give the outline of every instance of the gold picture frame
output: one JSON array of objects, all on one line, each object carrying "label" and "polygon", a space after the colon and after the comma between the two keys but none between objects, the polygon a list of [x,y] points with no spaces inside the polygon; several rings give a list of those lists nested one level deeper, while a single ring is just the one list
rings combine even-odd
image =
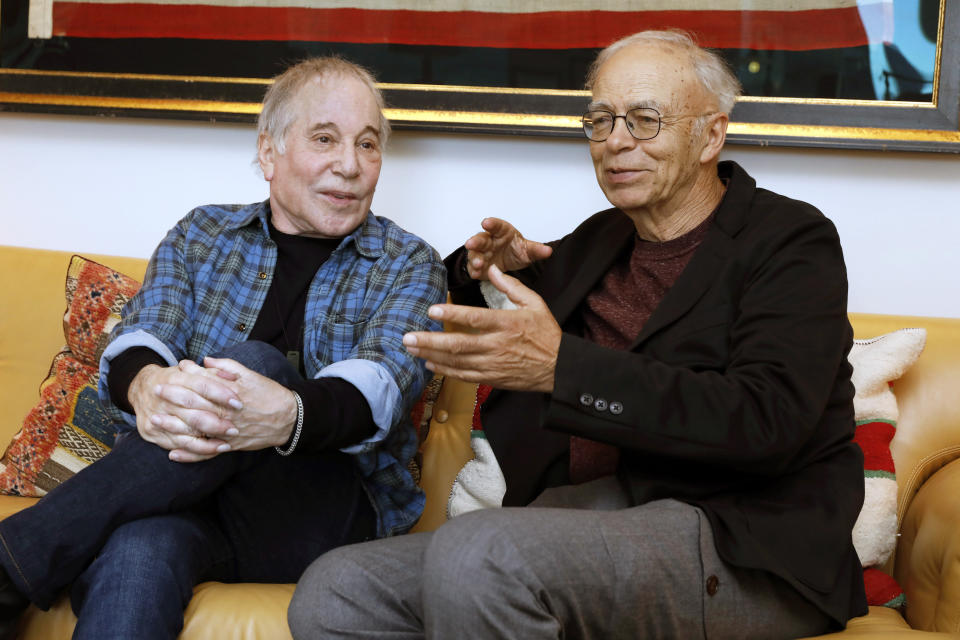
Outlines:
[{"label": "gold picture frame", "polygon": [[[727,141],[734,144],[772,145],[949,152],[960,153],[960,1],[940,0],[932,98],[928,101],[854,100],[745,96],[740,99],[732,115]],[[0,67],[0,110],[12,111],[213,120],[254,122],[268,79],[156,73],[115,73],[95,71],[60,71]],[[488,87],[457,84],[411,84],[386,82],[381,84],[388,104],[387,115],[395,128],[453,132],[561,136],[581,136],[579,117],[589,97],[585,91],[552,89]]]}]

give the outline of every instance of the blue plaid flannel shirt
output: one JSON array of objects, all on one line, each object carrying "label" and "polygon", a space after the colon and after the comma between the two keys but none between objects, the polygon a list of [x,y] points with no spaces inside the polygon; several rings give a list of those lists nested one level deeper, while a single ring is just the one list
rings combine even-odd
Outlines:
[{"label": "blue plaid flannel shirt", "polygon": [[[430,245],[386,219],[369,213],[363,223],[340,243],[310,283],[305,313],[304,364],[309,377],[336,376],[354,384],[367,399],[378,431],[367,440],[342,450],[353,455],[378,516],[378,536],[404,534],[420,517],[425,499],[406,468],[418,445],[408,412],[421,393],[428,375],[423,362],[409,355],[400,342],[407,331],[440,330],[440,324],[428,318],[427,308],[446,299],[446,274],[439,256]],[[250,205],[208,205],[193,210],[168,232],[150,260],[143,287],[122,310],[122,321],[115,327],[101,361],[100,398],[114,419],[135,426],[135,417],[111,404],[107,387],[111,359],[128,348],[146,345],[173,365],[185,357],[196,361],[248,338],[271,284],[278,252],[268,233],[269,201]]]}]

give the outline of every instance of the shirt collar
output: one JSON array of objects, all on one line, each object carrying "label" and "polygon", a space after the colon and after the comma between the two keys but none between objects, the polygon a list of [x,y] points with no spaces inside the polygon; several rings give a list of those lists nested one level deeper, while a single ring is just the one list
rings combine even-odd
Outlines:
[{"label": "shirt collar", "polygon": [[227,214],[228,218],[225,224],[225,228],[232,230],[241,228],[250,225],[255,219],[259,218],[263,232],[269,238],[269,230],[267,222],[269,214],[269,200],[261,202],[252,204],[240,208]]},{"label": "shirt collar", "polygon": [[358,253],[367,258],[375,259],[384,254],[385,225],[369,210],[363,223],[343,240],[340,247],[352,240],[356,245]]},{"label": "shirt collar", "polygon": [[[338,251],[352,241],[355,245],[357,252],[362,256],[373,259],[379,258],[384,252],[384,241],[385,227],[375,215],[369,210],[362,224],[344,238],[337,248]],[[265,236],[269,237],[268,219],[271,212],[270,208],[269,199],[243,207],[229,214],[232,219],[228,220],[225,226],[229,229],[237,229],[252,224],[257,218]]]}]

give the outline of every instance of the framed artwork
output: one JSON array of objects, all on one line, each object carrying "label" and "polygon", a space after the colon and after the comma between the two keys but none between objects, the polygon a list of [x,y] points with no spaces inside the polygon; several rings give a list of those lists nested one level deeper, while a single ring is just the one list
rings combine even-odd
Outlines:
[{"label": "framed artwork", "polygon": [[0,110],[254,122],[268,80],[292,62],[311,55],[339,54],[371,69],[381,82],[389,108],[387,114],[396,129],[535,135],[580,136],[580,116],[590,97],[582,88],[587,68],[599,49],[620,37],[645,29],[678,28],[691,32],[701,44],[720,51],[740,78],[745,90],[732,115],[730,143],[960,152],[960,3],[955,0],[489,0],[187,0],[1,0],[0,5]]}]

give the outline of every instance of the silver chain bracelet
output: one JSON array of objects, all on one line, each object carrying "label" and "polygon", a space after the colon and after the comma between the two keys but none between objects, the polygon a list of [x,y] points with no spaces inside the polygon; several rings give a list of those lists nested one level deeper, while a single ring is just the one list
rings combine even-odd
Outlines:
[{"label": "silver chain bracelet", "polygon": [[294,450],[299,440],[302,431],[304,414],[303,402],[299,394],[295,391],[291,390],[297,403],[297,419],[295,429],[289,447],[284,450],[277,446],[274,447],[278,454],[285,456],[289,456]]}]

